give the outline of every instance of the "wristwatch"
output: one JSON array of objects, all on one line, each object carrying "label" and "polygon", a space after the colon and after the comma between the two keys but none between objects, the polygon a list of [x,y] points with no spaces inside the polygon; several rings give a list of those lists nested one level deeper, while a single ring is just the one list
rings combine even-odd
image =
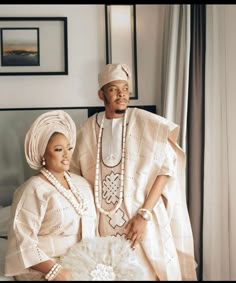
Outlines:
[{"label": "wristwatch", "polygon": [[152,219],[152,215],[150,211],[146,209],[142,208],[138,210],[138,214],[141,215],[144,220],[149,221]]}]

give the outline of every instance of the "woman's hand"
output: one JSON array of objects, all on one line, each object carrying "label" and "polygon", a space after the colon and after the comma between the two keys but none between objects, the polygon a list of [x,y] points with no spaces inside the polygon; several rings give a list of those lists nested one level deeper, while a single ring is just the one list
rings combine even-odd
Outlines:
[{"label": "woman's hand", "polygon": [[130,240],[131,242],[131,247],[135,249],[136,246],[141,243],[142,239],[143,240],[146,228],[147,222],[141,215],[137,214],[134,217],[129,220],[125,227],[126,239]]},{"label": "woman's hand", "polygon": [[71,271],[62,267],[61,267],[59,271],[53,280],[54,281],[70,281],[72,280]]}]

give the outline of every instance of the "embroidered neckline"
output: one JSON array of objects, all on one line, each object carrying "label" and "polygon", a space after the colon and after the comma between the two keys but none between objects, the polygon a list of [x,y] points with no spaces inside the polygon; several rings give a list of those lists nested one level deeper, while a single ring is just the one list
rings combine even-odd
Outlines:
[{"label": "embroidered neckline", "polygon": [[126,120],[127,112],[125,112],[123,119],[122,140],[121,168],[120,181],[120,186],[119,197],[118,201],[116,205],[113,209],[109,210],[106,210],[102,208],[101,201],[102,192],[101,177],[100,178],[101,172],[100,164],[101,160],[101,142],[104,125],[105,116],[105,112],[103,115],[102,120],[100,127],[98,136],[97,153],[96,163],[95,182],[95,203],[98,210],[102,213],[106,215],[111,215],[115,213],[120,207],[122,203],[124,190],[124,181],[125,161],[125,157],[126,135]]}]

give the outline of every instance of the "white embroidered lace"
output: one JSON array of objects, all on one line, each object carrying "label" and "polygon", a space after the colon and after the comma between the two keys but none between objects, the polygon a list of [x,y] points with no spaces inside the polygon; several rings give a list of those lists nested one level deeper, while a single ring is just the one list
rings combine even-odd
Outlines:
[{"label": "white embroidered lace", "polygon": [[99,281],[97,280],[104,281],[109,281],[114,280],[116,276],[114,272],[113,271],[113,267],[108,265],[105,265],[101,263],[100,263],[96,265],[96,269],[92,270],[90,274],[92,278],[93,281]]}]

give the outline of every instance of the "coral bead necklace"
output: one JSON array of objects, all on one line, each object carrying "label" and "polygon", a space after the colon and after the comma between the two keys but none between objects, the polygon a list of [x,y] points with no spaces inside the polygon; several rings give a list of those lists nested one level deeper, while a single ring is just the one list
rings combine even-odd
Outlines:
[{"label": "coral bead necklace", "polygon": [[[80,193],[79,192],[75,187],[71,180],[71,178],[67,172],[64,172],[64,174],[65,178],[69,185],[70,189],[70,190],[63,187],[60,183],[51,172],[44,167],[39,171],[46,177],[46,178],[57,190],[60,193],[68,200],[79,215],[83,215],[87,210],[88,208],[87,201],[81,197]],[[71,191],[73,195],[70,194],[70,191]]]}]

